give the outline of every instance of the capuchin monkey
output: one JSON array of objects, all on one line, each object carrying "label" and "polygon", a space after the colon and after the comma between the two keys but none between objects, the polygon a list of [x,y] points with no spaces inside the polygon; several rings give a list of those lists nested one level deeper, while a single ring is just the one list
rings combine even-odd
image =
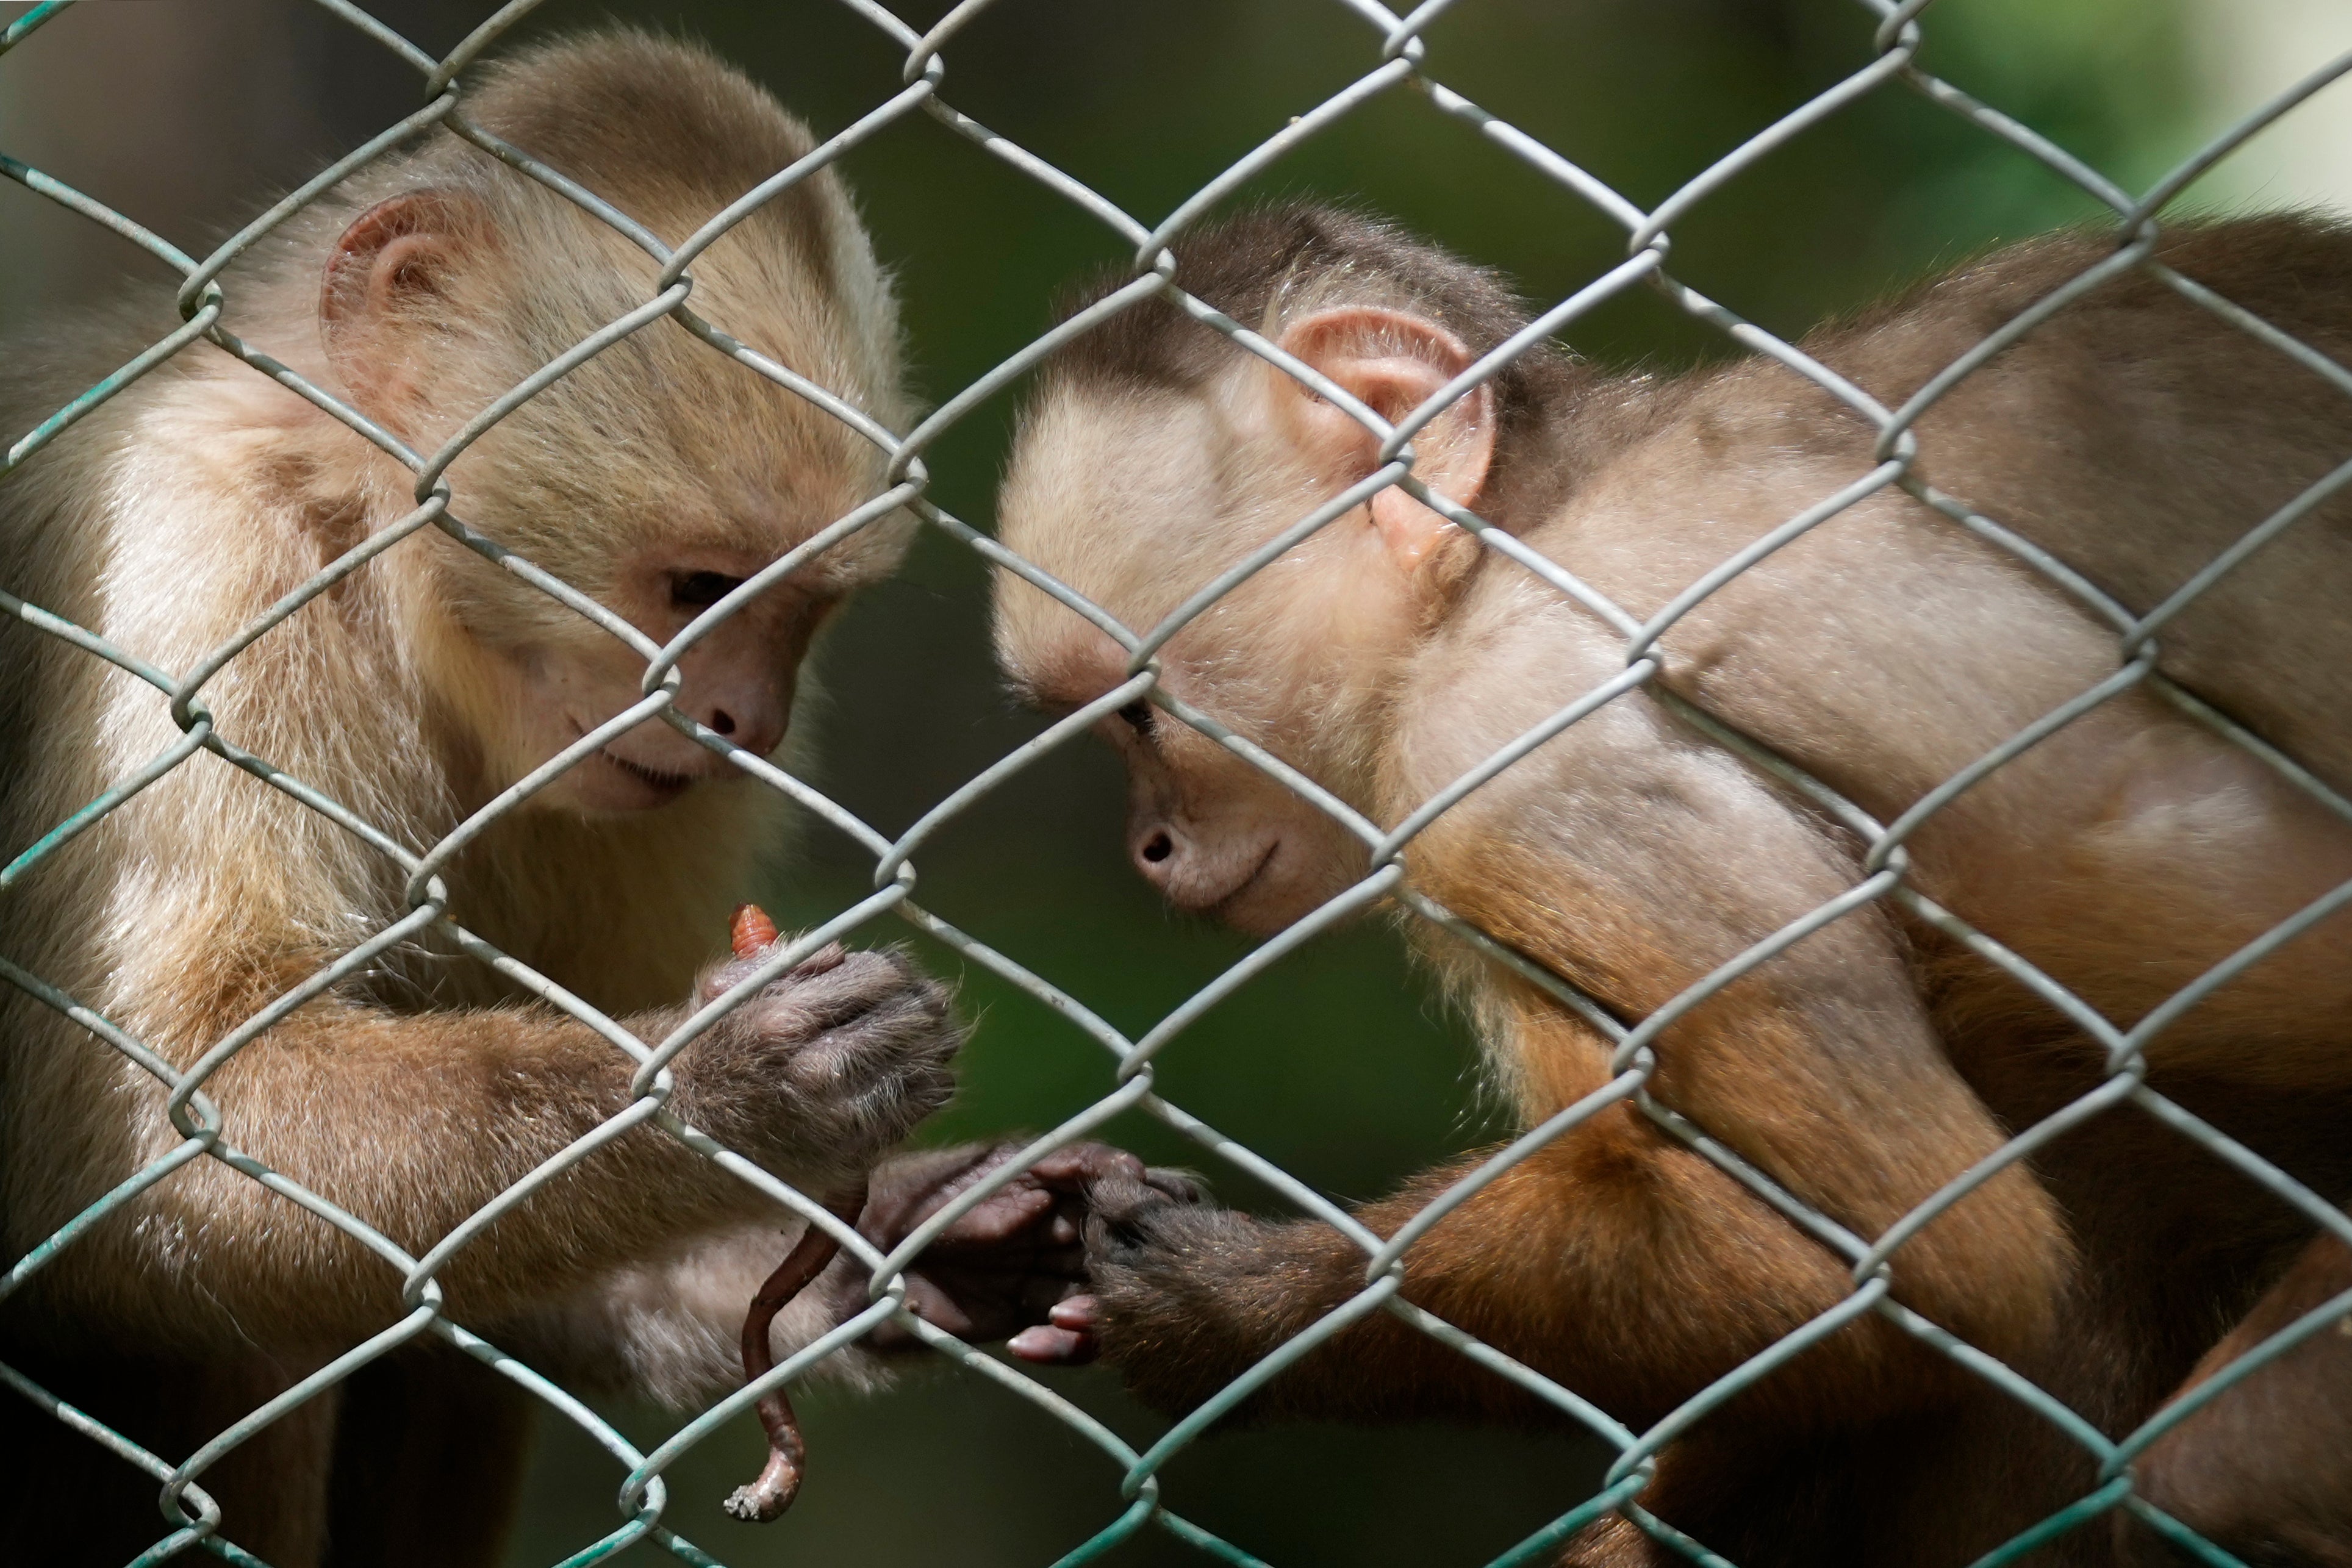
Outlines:
[{"label": "capuchin monkey", "polygon": [[[2009,737],[2117,672],[2118,632],[2044,576],[1897,487],[1885,488],[1757,561],[1672,624],[1657,679],[1593,710],[1433,821],[1403,852],[1408,883],[1633,1021],[1867,877],[1855,837],[1676,715],[1658,687],[1711,710],[1887,822]],[[1160,650],[1157,688],[1097,725],[1129,768],[1129,852],[1171,902],[1259,934],[1283,929],[1367,873],[1361,841],[1160,704],[1192,704],[1386,828],[1628,664],[1625,634],[1397,487],[1381,490],[1217,601]],[[1867,1242],[2104,1078],[2104,1050],[2015,983],[1883,899],[1820,926],[1664,1028],[1649,1091],[1811,1207]],[[2352,397],[2137,269],[2105,281],[1956,384],[1918,420],[1916,473],[2145,613],[2352,453]],[[1909,883],[2126,1026],[2352,875],[2352,827],[2163,697],[2137,686],[2098,705],[1952,799],[1909,839]],[[1851,1261],[1622,1100],[1543,1146],[1469,1198],[1406,1251],[1402,1294],[1642,1429],[1852,1295]],[[2172,1127],[2125,1104],[2003,1166],[1891,1251],[1893,1298],[2121,1436],[2154,1411],[2311,1238],[2310,1222]],[[1811,382],[1760,357],[1672,377],[1609,375],[1538,343],[1412,436],[1415,476],[1645,619],[1727,558],[1872,472],[1875,429]],[[1303,383],[1156,300],[1117,316],[1050,361],[1024,417],[1001,503],[1003,543],[1139,630],[1381,465],[1374,435]],[[2096,1488],[2093,1461],[2056,1427],[1869,1311],[1768,1374],[1666,1449],[1641,1504],[1742,1566],[1962,1564]],[[1092,1292],[1013,1343],[1034,1360],[1104,1355],[1155,1406],[1192,1408],[1366,1286],[1366,1256],[1332,1228],[1221,1212],[1108,1174],[1089,1189]],[[1496,277],[1371,221],[1287,208],[1244,217],[1181,246],[1177,282],[1395,423],[1528,323]],[[2337,915],[2307,928],[2166,1024],[2147,1044],[2147,1081],[2338,1202],[2352,1185],[2352,925]],[[2342,789],[2352,788],[2352,505],[2333,497],[2238,564],[2159,632],[2160,669]],[[2346,1563],[2352,1452],[2326,1390],[2346,1388],[2352,1338],[2324,1333],[2280,1376],[2221,1397],[2148,1459],[2146,1494],[2254,1563]],[[2107,253],[2111,240],[2058,235],[1992,255],[1803,345],[1888,408]],[[1239,1409],[1239,1418],[1561,1420],[1538,1399],[1377,1311],[1285,1371]],[[2352,233],[2282,216],[2176,230],[2156,258],[2332,359],[2352,365]],[[1415,921],[1425,952],[1478,1022],[1496,1075],[1531,1127],[1609,1082],[1610,1040],[1515,971]],[[1001,656],[1019,691],[1070,712],[1129,679],[1123,650],[1036,588],[1006,579],[996,603]],[[2158,1549],[2145,1525],[2118,1517],[2062,1534],[2033,1561],[2100,1564]],[[1612,1566],[1681,1560],[1615,1515],[1573,1538],[1566,1562]],[[1480,1163],[1475,1155],[1357,1212],[1388,1236]],[[2335,1500],[2297,1547],[2271,1550],[2262,1502],[2283,1492]],[[2263,1397],[2225,1475],[2208,1463],[2233,1400]],[[2231,1343],[2294,1315],[2272,1304]]]},{"label": "capuchin monkey", "polygon": [[[139,1189],[37,1268],[0,1307],[0,1359],[173,1465],[306,1375],[404,1318],[401,1269],[255,1179],[255,1160],[417,1255],[631,1102],[629,1055],[428,928],[277,1017],[207,1080],[220,1145]],[[777,794],[736,766],[778,749],[809,639],[844,596],[890,570],[906,541],[903,517],[853,534],[756,598],[682,657],[677,710],[740,751],[719,757],[653,717],[503,813],[443,873],[456,920],[653,1044],[751,967],[706,967],[777,831]],[[414,474],[278,382],[199,341],[73,425],[0,487],[0,585],[177,679],[314,574],[414,510]],[[641,700],[644,658],[524,579],[429,527],[352,572],[221,667],[198,693],[215,735],[422,853],[583,734]],[[659,320],[523,402],[449,469],[450,515],[664,642],[749,576],[885,488],[877,450],[834,417]],[[444,128],[314,202],[226,273],[225,326],[425,455],[520,380],[656,293],[648,257],[603,223]],[[0,953],[180,1071],[409,909],[397,861],[251,771],[201,748],[11,881],[0,904]],[[638,1124],[603,1144],[456,1252],[437,1272],[448,1317],[577,1387],[690,1403],[736,1387],[744,1311],[803,1222],[659,1129]],[[886,1248],[1005,1155],[976,1148],[887,1160],[885,1152],[948,1097],[961,1030],[943,988],[893,953],[831,950],[770,981],[674,1060],[667,1111],[805,1191],[826,1197],[872,1175],[867,1225]],[[278,1417],[195,1478],[223,1506],[219,1535],[271,1563],[493,1563],[519,1472],[527,1396],[428,1336]],[[466,85],[460,113],[591,189],[671,244],[813,146],[807,131],[747,79],[692,47],[610,33],[520,53]],[[906,417],[894,301],[843,187],[824,172],[757,210],[692,264],[695,310],[887,425]],[[15,1260],[184,1142],[166,1113],[170,1084],[46,1001],[0,987],[0,1217]],[[0,633],[0,808],[13,856],[182,740],[165,693],[14,617]],[[0,1396],[9,1554],[29,1563],[122,1563],[169,1534],[158,1482],[15,1392]],[[1068,1205],[1024,1175],[942,1237],[908,1299],[950,1331],[987,1338],[1037,1321],[1076,1269]],[[177,324],[169,292],[145,288],[11,350],[0,404],[13,440]],[[778,1321],[782,1354],[866,1305],[865,1273],[846,1258]],[[880,1364],[864,1346],[827,1363],[858,1382]]]}]

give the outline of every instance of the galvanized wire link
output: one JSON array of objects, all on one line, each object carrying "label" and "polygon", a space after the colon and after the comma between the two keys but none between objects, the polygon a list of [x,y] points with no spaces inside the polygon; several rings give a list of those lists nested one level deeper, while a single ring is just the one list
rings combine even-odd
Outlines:
[{"label": "galvanized wire link", "polygon": [[[369,1250],[399,1283],[405,1313],[181,1457],[153,1453],[1,1364],[0,1383],[156,1481],[159,1536],[141,1563],[194,1544],[230,1562],[257,1563],[202,1486],[203,1474],[268,1425],[398,1346],[430,1335],[476,1358],[572,1423],[625,1469],[616,1524],[570,1563],[599,1561],[642,1540],[689,1563],[715,1560],[667,1525],[663,1472],[763,1395],[887,1322],[967,1372],[1048,1413],[1105,1456],[1105,1523],[1060,1561],[1085,1563],[1147,1528],[1225,1563],[1259,1560],[1171,1511],[1160,1471],[1175,1454],[1302,1355],[1380,1312],[1512,1383],[1597,1436],[1617,1457],[1600,1488],[1494,1560],[1491,1568],[1545,1562],[1573,1532],[1611,1513],[1693,1563],[1726,1561],[1654,1515],[1640,1500],[1660,1449],[1815,1342],[1874,1314],[2032,1412],[2095,1461],[2084,1494],[1981,1560],[1987,1568],[2122,1509],[2205,1563],[2234,1561],[2133,1493],[2135,1457],[2192,1411],[2352,1312],[2352,1295],[2317,1307],[2138,1430],[2119,1438],[1895,1298],[1905,1241],[2000,1171],[2126,1104],[2259,1182],[2315,1227],[2352,1242],[2352,1219],[2144,1081],[2150,1040],[2224,982],[2352,900],[2351,883],[2249,942],[2140,1019],[2108,1019],[2054,977],[1909,884],[1908,840],[1969,789],[2110,700],[2141,693],[2168,704],[2305,796],[2352,822],[2352,800],[2168,677],[2160,634],[2174,616],[2352,482],[2352,459],[2266,517],[2146,615],[2134,615],[2057,559],[1916,472],[1917,421],[1983,366],[2109,279],[2137,270],[2352,398],[2352,371],[2152,256],[2167,204],[2233,148],[2352,68],[2330,61],[2135,195],[2031,127],[1917,64],[1933,0],[1861,0],[1879,22],[1870,57],[1646,208],[1435,75],[1425,34],[1453,0],[1428,0],[1402,16],[1373,0],[1338,0],[1334,40],[1370,47],[1377,61],[1322,101],[1310,103],[1154,223],[960,110],[948,99],[957,39],[993,0],[963,0],[926,33],[871,0],[841,1],[905,54],[902,88],[703,221],[673,250],[635,217],[467,117],[463,69],[535,6],[505,4],[444,58],[404,40],[353,0],[316,1],[417,74],[418,106],[324,170],[207,255],[193,257],[56,175],[0,153],[0,175],[124,237],[177,278],[176,319],[121,367],[24,433],[1,433],[0,478],[183,348],[203,339],[329,413],[414,475],[415,505],[176,674],[0,585],[0,608],[36,632],[150,686],[180,734],[0,868],[0,893],[202,751],[250,773],[351,837],[398,874],[406,906],[179,1065],[49,980],[0,955],[0,977],[136,1067],[179,1140],[17,1259],[0,1278],[4,1300],[106,1218],[197,1161],[212,1161],[303,1207]],[[1108,1089],[1024,1149],[1022,1164],[1092,1133],[1123,1111],[1149,1115],[1329,1226],[1365,1255],[1362,1287],[1140,1451],[1041,1383],[921,1321],[906,1307],[904,1270],[936,1236],[1013,1178],[1018,1163],[975,1185],[884,1255],[804,1195],[672,1111],[669,1064],[736,1005],[827,941],[901,921],[1029,995],[1108,1053]],[[2103,1081],[1993,1151],[1875,1237],[1860,1237],[1662,1102],[1653,1043],[1670,1024],[1808,936],[1880,904],[1900,908],[2020,983],[2086,1034],[2107,1056]],[[1693,611],[1780,549],[1874,497],[1899,491],[2052,584],[2116,633],[2116,667],[1884,822],[1687,696],[1665,688],[1659,643]],[[1465,771],[1391,828],[1159,684],[1158,653],[1224,597],[1383,489],[1399,487],[1622,642],[1622,668]],[[1328,814],[1370,851],[1366,874],[1130,1039],[1079,999],[916,902],[916,857],[939,832],[1082,732],[1132,702],[1192,727]],[[1412,440],[1459,401],[1603,303],[1645,287],[1730,344],[1779,363],[1864,422],[1876,444],[1869,463],[1642,618],[1415,476]],[[1155,626],[1129,626],[929,496],[927,457],[942,437],[1059,349],[1118,315],[1160,300],[1304,385],[1361,424],[1376,444],[1372,474],[1201,584]],[[1332,925],[1374,905],[1512,970],[1610,1042],[1609,1076],[1481,1163],[1383,1239],[1342,1206],[1161,1094],[1154,1067],[1235,989]],[[1540,747],[1635,693],[1850,831],[1862,849],[1852,884],[1633,1020],[1431,898],[1406,880],[1407,849],[1429,828]],[[948,793],[896,837],[676,707],[680,660],[758,594],[896,512],[1016,574],[1110,636],[1128,655],[1128,679]],[[1537,316],[1393,423],[1178,280],[1173,247],[1217,206],[1363,106],[1403,90],[1558,190],[1560,214],[1592,213],[1625,235],[1625,257]],[[1852,1288],[1809,1321],[1641,1431],[1402,1295],[1412,1247],[1474,1197],[1573,1128],[1618,1105],[1714,1165],[1836,1260]],[[1909,91],[2033,162],[2114,214],[2113,250],[1998,328],[1891,411],[1803,351],[1693,288],[1670,270],[1674,227],[1807,129],[1877,94]],[[435,452],[420,452],[229,331],[222,324],[230,265],[341,181],[436,125],[553,193],[643,251],[648,269],[631,307],[533,371],[460,423]],[[635,1129],[669,1139],[830,1232],[867,1272],[869,1305],[650,1450],[444,1310],[440,1276],[503,1213]],[[599,629],[645,662],[636,701],[427,846],[217,734],[202,691],[274,628],[425,528],[436,529]],[[451,917],[443,873],[468,844],[604,745],[640,724],[667,723],[830,827],[872,859],[874,892],[786,945],[659,1040],[646,1040]],[[500,422],[618,342],[677,329],[839,423],[880,455],[875,492],[657,643],[575,587],[451,512],[445,473]],[[751,214],[899,123],[921,116],[1098,222],[1131,259],[1128,281],[968,383],[904,434],[694,308],[693,263]],[[352,1214],[223,1139],[205,1083],[269,1029],[403,942],[427,936],[585,1025],[630,1063],[628,1103],[414,1255]],[[74,4],[49,0],[0,30],[0,71],[38,70],[38,51],[13,54]]]}]

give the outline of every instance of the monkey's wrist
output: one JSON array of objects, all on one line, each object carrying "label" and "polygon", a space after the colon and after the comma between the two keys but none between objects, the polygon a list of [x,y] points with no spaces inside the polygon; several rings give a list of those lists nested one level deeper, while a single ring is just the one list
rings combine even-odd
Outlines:
[{"label": "monkey's wrist", "polygon": [[[1322,1237],[1337,1239],[1325,1227],[1270,1224],[1225,1209],[1170,1208],[1151,1215],[1147,1239],[1091,1263],[1101,1321],[1097,1334],[1104,1358],[1120,1368],[1135,1396],[1160,1410],[1177,1414],[1197,1407],[1345,1298],[1361,1281],[1339,1278],[1327,1265]],[[1265,1395],[1245,1401],[1228,1421],[1244,1425],[1265,1415]]]},{"label": "monkey's wrist", "polygon": [[[761,1131],[763,1118],[757,1112],[760,1086],[755,1075],[741,1071],[740,1054],[725,1036],[729,1020],[721,1019],[673,1059],[669,1066],[672,1086],[667,1108],[680,1120],[737,1151],[755,1157],[773,1153]],[[630,1031],[650,1045],[657,1045],[692,1014],[688,1007],[651,1009],[625,1019]]]}]

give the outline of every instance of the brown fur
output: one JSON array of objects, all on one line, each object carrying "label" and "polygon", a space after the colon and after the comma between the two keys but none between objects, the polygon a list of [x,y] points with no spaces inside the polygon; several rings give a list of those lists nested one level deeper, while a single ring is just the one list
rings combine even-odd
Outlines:
[{"label": "brown fur", "polygon": [[[1663,1031],[1650,1091],[1843,1227],[1872,1239],[2021,1129],[2102,1082],[2101,1051],[2021,988],[1885,903],[1812,933]],[[2152,279],[2109,282],[1967,379],[1919,420],[1917,472],[2145,611],[2352,451],[2352,399]],[[2115,633],[2031,570],[1891,488],[1766,558],[1672,628],[1662,680],[1841,790],[1881,821],[2117,666]],[[1163,693],[1209,711],[1386,825],[1626,664],[1619,633],[1393,490],[1339,519],[1206,612],[1160,651]],[[2126,1027],[2236,948],[2352,875],[2352,830],[2152,694],[2114,699],[1966,792],[1913,838],[1911,880]],[[1455,807],[1407,851],[1413,884],[1633,1020],[1863,877],[1853,839],[1638,691],[1586,717]],[[1622,1106],[1595,1115],[1465,1203],[1409,1253],[1404,1293],[1595,1400],[1638,1429],[1850,1293],[1844,1263],[1736,1181]],[[1985,1182],[1893,1254],[1893,1294],[2120,1435],[2146,1417],[2287,1263],[2309,1224],[2197,1145],[2126,1105]],[[1665,381],[1606,376],[1547,348],[1413,437],[1418,472],[1643,618],[1726,557],[1870,471],[1874,431],[1810,382],[1759,358]],[[1800,1355],[1666,1450],[1644,1504],[1741,1564],[1964,1564],[2092,1488],[2092,1462],[2035,1416],[1870,1315]],[[1371,439],[1274,371],[1157,307],[1051,367],[1025,421],[1002,505],[1004,543],[1140,628],[1374,464]],[[1193,239],[1177,277],[1396,420],[1522,321],[1490,277],[1375,224],[1317,211],[1276,211]],[[1364,1286],[1362,1254],[1330,1229],[1180,1208],[1131,1189],[1098,1197],[1097,1330],[1135,1387],[1171,1409],[1194,1405]],[[2337,915],[2220,989],[2149,1044],[2150,1082],[2334,1199],[2352,1189],[2341,1126],[2352,1085],[2350,920]],[[2245,563],[2162,632],[2163,669],[2345,789],[2352,785],[2352,503],[2339,495]],[[1131,768],[1130,847],[1171,898],[1262,932],[1283,927],[1363,873],[1364,850],[1316,811],[1168,717],[1104,727]],[[1807,350],[1892,407],[1982,338],[2106,254],[2106,240],[2056,235],[1990,256],[1806,341]],[[1377,1312],[1280,1376],[1244,1408],[1254,1416],[1538,1418],[1544,1407]],[[2352,234],[2276,217],[2175,232],[2158,258],[2342,363],[2352,361]],[[1420,941],[1481,1022],[1497,1073],[1534,1124],[1604,1081],[1607,1042],[1521,979],[1416,926]],[[2270,1381],[2222,1499],[2161,1477],[2229,1545],[2258,1548],[2262,1500],[2340,1488],[2328,1416]],[[999,643],[1016,683],[1052,706],[1084,703],[1125,677],[1125,657],[1101,634],[1010,580],[999,599]],[[1577,1538],[1568,1561],[1593,1567],[1679,1561],[1620,1520]],[[2063,1536],[2035,1561],[2103,1565],[2147,1542],[2106,1521]],[[1360,1212],[1385,1234],[1473,1166],[1461,1165]],[[2284,1562],[2333,1562],[2347,1534],[2317,1505]],[[2303,1354],[2337,1380],[2352,1341],[2326,1335]]]},{"label": "brown fur", "polygon": [[[2340,1343],[2352,1333],[2352,1317],[2342,1316],[2247,1375],[2240,1385],[2187,1416],[2174,1432],[2158,1440],[2137,1468],[2142,1494],[2179,1521],[2231,1547],[2255,1568],[2296,1564],[2337,1568],[2352,1563],[2352,1356]],[[2235,1328],[2200,1359],[2180,1391],[2189,1393],[2298,1320],[2352,1291],[2352,1254],[2336,1237],[2322,1234]]]}]

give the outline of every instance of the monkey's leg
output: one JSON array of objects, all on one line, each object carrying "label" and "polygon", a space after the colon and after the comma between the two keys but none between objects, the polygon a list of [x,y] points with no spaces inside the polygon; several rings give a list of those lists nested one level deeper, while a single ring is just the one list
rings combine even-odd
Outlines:
[{"label": "monkey's leg", "polygon": [[[2152,1447],[2135,1467],[2138,1491],[2155,1504],[2256,1568],[2352,1568],[2352,1319],[2321,1330],[2214,1397]],[[2202,1358],[2179,1392],[2185,1395],[2283,1328],[2352,1288],[2352,1252],[2332,1235],[2317,1237],[2241,1322]],[[2177,1562],[2137,1523],[2121,1526],[2137,1562]]]}]

